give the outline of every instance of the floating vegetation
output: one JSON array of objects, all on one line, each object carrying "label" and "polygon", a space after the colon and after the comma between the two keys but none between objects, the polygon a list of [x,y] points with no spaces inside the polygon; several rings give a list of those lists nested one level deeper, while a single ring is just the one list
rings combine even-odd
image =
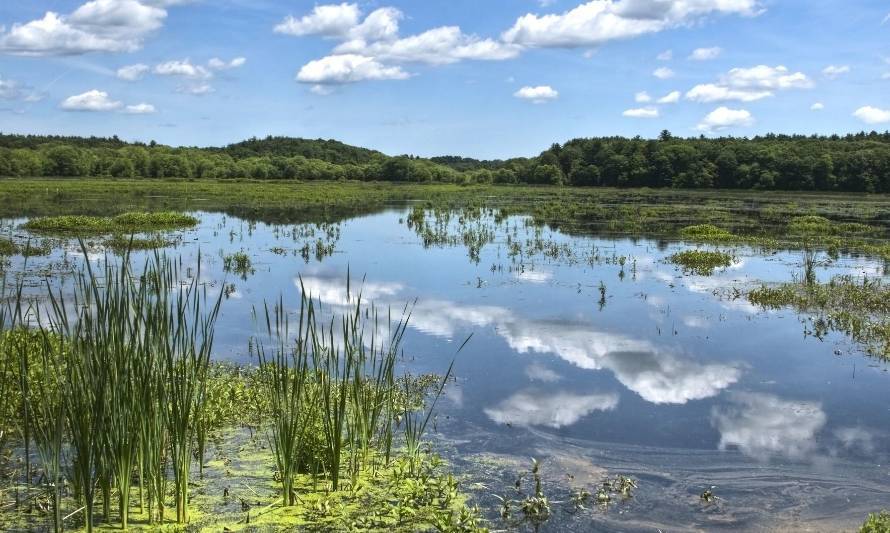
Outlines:
[{"label": "floating vegetation", "polygon": [[198,219],[190,215],[176,212],[128,212],[112,217],[106,217],[79,215],[72,215],[54,216],[33,218],[24,224],[24,228],[32,231],[52,234],[75,235],[90,235],[114,233],[119,233],[123,234],[136,232],[158,230],[168,230],[192,227],[198,223]]},{"label": "floating vegetation", "polygon": [[716,487],[712,486],[703,491],[700,495],[700,499],[702,503],[708,504],[716,502],[719,498],[715,495],[713,491]]},{"label": "floating vegetation", "polygon": [[45,239],[38,241],[27,240],[24,244],[19,244],[10,239],[4,238],[0,238],[0,257],[19,255],[25,257],[44,256],[49,254],[52,250],[52,246],[50,242]]},{"label": "floating vegetation", "polygon": [[733,262],[733,256],[727,253],[719,251],[709,251],[708,250],[685,250],[674,254],[668,257],[668,261],[681,267],[684,272],[707,276],[712,274],[715,269],[720,268],[725,268],[731,266]]},{"label": "floating vegetation", "polygon": [[824,284],[809,281],[805,283],[790,283],[774,286],[764,285],[749,292],[747,296],[752,303],[768,309],[791,307],[798,312],[812,315],[805,332],[821,339],[831,330],[843,332],[862,346],[868,354],[886,359],[890,358],[890,289],[880,278],[858,278],[850,276],[839,276]]},{"label": "floating vegetation", "polygon": [[680,236],[691,239],[713,241],[728,241],[735,240],[737,237],[727,230],[718,227],[711,224],[699,224],[683,227],[679,232]]},{"label": "floating vegetation", "polygon": [[242,251],[223,256],[223,266],[225,271],[234,273],[239,275],[242,279],[246,280],[248,276],[252,275],[255,271],[252,266],[252,261],[249,255]]}]

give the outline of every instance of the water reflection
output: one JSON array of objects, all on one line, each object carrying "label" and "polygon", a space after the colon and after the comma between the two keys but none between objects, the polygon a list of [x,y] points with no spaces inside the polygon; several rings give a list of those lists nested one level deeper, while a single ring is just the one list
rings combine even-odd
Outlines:
[{"label": "water reflection", "polygon": [[583,395],[560,391],[551,393],[533,389],[528,389],[514,394],[492,407],[485,408],[484,413],[494,422],[519,426],[543,426],[557,429],[574,424],[583,417],[595,411],[612,411],[618,406],[619,396],[613,393]]},{"label": "water reflection", "polygon": [[744,392],[737,392],[730,395],[730,404],[712,409],[712,422],[720,434],[719,449],[736,448],[745,455],[763,461],[776,457],[800,460],[809,458],[816,449],[815,435],[826,425],[827,417],[819,402],[786,400],[772,394]]}]

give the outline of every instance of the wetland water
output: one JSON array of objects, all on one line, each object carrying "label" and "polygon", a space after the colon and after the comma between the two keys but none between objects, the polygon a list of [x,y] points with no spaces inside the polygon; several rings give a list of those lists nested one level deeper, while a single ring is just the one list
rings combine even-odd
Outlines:
[{"label": "wetland water", "polygon": [[[851,530],[890,500],[889,364],[866,356],[841,332],[814,337],[811,320],[790,310],[764,311],[748,302],[743,293],[763,283],[794,281],[803,275],[804,254],[798,251],[764,252],[743,246],[732,247],[733,264],[708,276],[684,273],[666,260],[675,252],[705,245],[625,237],[569,236],[515,216],[502,219],[488,212],[440,213],[394,208],[332,224],[269,225],[211,212],[192,213],[201,220],[196,228],[174,233],[176,243],[165,252],[178,257],[197,275],[199,255],[201,280],[227,294],[217,324],[214,358],[251,365],[247,340],[257,332],[252,310],[282,296],[296,314],[301,287],[330,310],[346,307],[346,278],[380,309],[390,307],[396,319],[407,303],[411,309],[403,364],[413,372],[443,372],[456,356],[455,378],[436,409],[435,445],[467,479],[465,485],[497,530],[499,502],[493,495],[508,495],[533,458],[540,459],[545,491],[553,503],[553,516],[540,527],[542,531],[772,529]],[[12,257],[7,272],[24,272],[36,291],[45,275],[64,285],[66,272],[81,265],[84,258],[75,241],[67,241],[46,257]],[[633,498],[580,510],[563,505],[576,487],[594,491],[606,475],[625,474],[639,480]],[[845,256],[819,260],[816,274],[821,282],[839,274],[887,278],[883,261]],[[225,257],[241,251],[250,257],[250,268],[227,272]],[[20,218],[3,223],[18,242],[28,238]],[[705,505],[698,495],[713,485],[717,500]],[[87,257],[98,265],[107,257],[98,249]],[[470,343],[455,356],[458,346],[472,333]],[[145,251],[133,254],[137,266]]]}]

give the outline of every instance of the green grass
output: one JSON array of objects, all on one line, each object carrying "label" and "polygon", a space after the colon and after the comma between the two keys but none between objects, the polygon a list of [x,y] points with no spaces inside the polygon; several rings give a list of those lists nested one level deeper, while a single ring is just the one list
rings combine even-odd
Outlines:
[{"label": "green grass", "polygon": [[860,529],[860,533],[890,533],[890,512],[885,510],[878,513],[874,513],[870,514]]},{"label": "green grass", "polygon": [[24,228],[38,233],[68,235],[90,235],[114,233],[129,233],[155,230],[189,228],[196,225],[198,221],[195,217],[177,212],[165,211],[163,212],[128,212],[113,217],[81,215],[64,215],[33,218],[24,224]]},{"label": "green grass", "polygon": [[668,261],[681,267],[686,272],[702,275],[710,275],[716,268],[725,268],[733,264],[733,256],[727,253],[718,251],[692,250],[686,250],[672,255],[668,259]]}]

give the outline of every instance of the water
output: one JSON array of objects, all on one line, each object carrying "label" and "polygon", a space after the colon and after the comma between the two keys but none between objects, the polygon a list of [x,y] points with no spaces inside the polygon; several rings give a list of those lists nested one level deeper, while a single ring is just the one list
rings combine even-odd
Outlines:
[{"label": "water", "polygon": [[[190,272],[227,295],[216,327],[216,359],[251,364],[246,340],[257,331],[251,311],[282,296],[296,313],[301,285],[331,311],[345,305],[347,271],[364,298],[399,315],[407,303],[411,308],[405,364],[413,372],[443,372],[454,357],[457,382],[448,388],[436,418],[437,445],[468,479],[466,484],[498,526],[498,501],[491,494],[515,495],[514,480],[538,457],[555,513],[541,530],[684,530],[804,528],[822,530],[854,529],[867,515],[890,502],[890,463],[888,365],[863,356],[849,339],[835,332],[819,340],[805,333],[813,328],[792,310],[763,312],[738,295],[759,283],[791,281],[802,274],[802,253],[791,251],[765,255],[749,248],[737,248],[734,265],[711,276],[684,275],[665,259],[688,244],[610,237],[575,237],[528,226],[521,216],[501,221],[489,216],[434,221],[430,215],[427,227],[438,227],[435,239],[409,228],[409,211],[395,209],[322,227],[255,224],[217,213],[198,213],[200,227],[181,232],[171,254],[181,255]],[[574,487],[593,491],[607,473],[634,476],[640,485],[632,499],[577,511],[567,502]],[[45,258],[29,258],[26,271],[34,291],[47,271],[57,284],[83,258],[75,242]],[[818,267],[821,281],[837,274],[883,275],[882,263],[849,256]],[[225,273],[223,256],[239,251],[251,256],[253,272]],[[719,500],[706,506],[698,495],[712,485]],[[9,271],[22,271],[22,258],[14,258]],[[473,338],[460,354],[454,352],[471,333]],[[90,253],[91,261],[104,261],[103,253]]]}]

